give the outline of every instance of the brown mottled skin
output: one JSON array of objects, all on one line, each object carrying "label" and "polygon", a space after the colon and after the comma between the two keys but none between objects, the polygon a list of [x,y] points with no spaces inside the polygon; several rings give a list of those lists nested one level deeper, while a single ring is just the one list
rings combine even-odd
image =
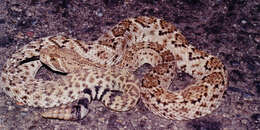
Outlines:
[{"label": "brown mottled skin", "polygon": [[[121,21],[97,40],[88,43],[63,36],[49,36],[32,42],[18,50],[10,57],[4,66],[1,77],[3,89],[5,93],[19,102],[36,107],[50,108],[46,112],[42,113],[43,117],[50,118],[56,118],[69,120],[82,119],[87,113],[87,104],[94,100],[98,100],[104,103],[104,105],[115,111],[125,111],[130,109],[135,106],[140,96],[147,108],[155,114],[168,119],[179,120],[185,120],[197,118],[211,113],[220,105],[223,94],[227,87],[227,72],[223,64],[218,58],[199,50],[195,49],[173,25],[161,19],[150,17],[140,16],[142,17],[130,18]],[[175,75],[176,68],[181,70],[190,75],[197,81],[187,86],[184,90],[172,91],[168,90],[171,80]],[[35,74],[42,65],[46,63],[52,70],[68,73],[67,75],[56,81],[45,81],[41,79],[35,79]],[[145,74],[143,79],[138,80],[132,73],[145,63],[152,64],[152,70]]]}]

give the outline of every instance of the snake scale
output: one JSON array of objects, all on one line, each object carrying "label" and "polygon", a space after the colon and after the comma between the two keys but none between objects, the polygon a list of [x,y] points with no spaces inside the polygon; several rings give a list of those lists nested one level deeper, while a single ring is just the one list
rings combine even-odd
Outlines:
[{"label": "snake scale", "polygon": [[[177,30],[175,26],[159,18],[143,16],[132,18],[124,19],[96,40],[87,42],[78,40],[61,35],[45,37],[32,42],[17,50],[7,61],[3,67],[1,78],[1,86],[6,94],[10,97],[21,103],[29,106],[45,108],[45,112],[41,113],[43,117],[50,118],[55,118],[67,120],[76,120],[84,118],[88,112],[88,104],[93,100],[101,101],[105,106],[115,111],[127,111],[134,107],[140,98],[149,110],[155,114],[168,119],[177,120],[186,120],[198,118],[211,113],[220,105],[223,94],[227,87],[227,72],[222,62],[216,57],[199,50],[190,45],[181,32]],[[173,78],[176,73],[176,68],[190,75],[194,78],[195,82],[188,85],[183,90],[172,91],[168,90]],[[44,64],[53,70],[64,73],[64,76],[56,80],[47,81],[42,79],[36,79],[35,76],[39,69]],[[144,74],[143,78],[139,79],[132,73],[147,62],[153,67],[150,71]]]}]

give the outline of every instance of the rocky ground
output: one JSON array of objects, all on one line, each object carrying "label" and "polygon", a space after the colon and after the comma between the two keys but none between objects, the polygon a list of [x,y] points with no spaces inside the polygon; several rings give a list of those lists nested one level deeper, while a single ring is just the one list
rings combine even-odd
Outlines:
[{"label": "rocky ground", "polygon": [[[163,130],[163,129],[184,130],[260,130],[260,68],[260,36],[259,32],[260,28],[260,6],[259,1],[255,0],[153,0],[57,0],[0,0],[0,70],[10,54],[16,50],[29,42],[41,37],[62,33],[75,38],[87,41],[96,39],[103,33],[124,18],[133,17],[142,15],[159,17],[175,24],[183,33],[191,44],[202,50],[217,56],[223,61],[229,73],[229,84],[228,89],[225,93],[222,105],[213,113],[205,117],[193,120],[181,121],[167,120],[154,115],[145,108],[141,101],[138,104],[133,110],[126,112],[115,112],[105,108],[100,102],[95,102],[90,105],[91,110],[88,116],[84,119],[80,121],[67,121],[44,119],[40,117],[38,113],[41,109],[21,106],[16,105],[13,100],[8,98],[0,88],[0,130],[27,129],[34,129],[77,130],[75,129],[120,130],[124,129],[131,130],[141,130],[148,129]],[[182,74],[179,79],[183,79]]]}]

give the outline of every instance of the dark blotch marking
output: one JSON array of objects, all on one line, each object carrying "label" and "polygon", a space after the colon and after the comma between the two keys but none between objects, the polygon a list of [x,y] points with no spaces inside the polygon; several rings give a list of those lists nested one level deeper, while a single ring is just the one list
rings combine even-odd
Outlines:
[{"label": "dark blotch marking", "polygon": [[166,116],[166,113],[163,113],[163,116]]},{"label": "dark blotch marking", "polygon": [[169,111],[166,107],[164,110],[164,111],[168,112]]},{"label": "dark blotch marking", "polygon": [[36,101],[33,103],[36,105],[38,105],[38,102]]},{"label": "dark blotch marking", "polygon": [[197,111],[196,110],[195,114],[200,116],[201,114],[201,112]]},{"label": "dark blotch marking", "polygon": [[20,92],[20,91],[15,89],[14,92],[14,93],[19,94]]},{"label": "dark blotch marking", "polygon": [[115,96],[117,95],[121,96],[123,92],[122,92],[118,90],[111,90],[112,94],[113,92]]},{"label": "dark blotch marking", "polygon": [[23,100],[27,100],[29,98],[27,96],[23,96],[22,98]]},{"label": "dark blotch marking", "polygon": [[109,97],[111,100],[112,102],[116,96],[122,96],[123,92],[122,92],[118,90],[110,90],[111,94]]},{"label": "dark blotch marking", "polygon": [[219,87],[219,85],[217,84],[213,87],[216,89],[220,88]]},{"label": "dark blotch marking", "polygon": [[104,95],[108,94],[106,93],[110,91],[111,90],[107,88],[105,89],[104,90],[101,95],[99,99],[97,100],[102,101]]},{"label": "dark blotch marking", "polygon": [[47,102],[51,101],[50,100],[50,98],[46,97],[45,100]]},{"label": "dark blotch marking", "polygon": [[183,102],[179,102],[182,103],[187,104],[189,102],[185,100]]},{"label": "dark blotch marking", "polygon": [[219,96],[220,95],[215,95],[214,93],[213,98],[218,98]]},{"label": "dark blotch marking", "polygon": [[150,93],[150,97],[151,95],[152,99],[155,95],[152,93]]},{"label": "dark blotch marking", "polygon": [[5,89],[6,91],[10,91],[10,87],[6,87]]},{"label": "dark blotch marking", "polygon": [[160,99],[156,99],[157,104],[161,104],[161,100]]},{"label": "dark blotch marking", "polygon": [[163,106],[166,106],[167,104],[167,102],[162,102]]},{"label": "dark blotch marking", "polygon": [[191,100],[191,103],[194,104],[197,102],[195,100]]},{"label": "dark blotch marking", "polygon": [[68,95],[70,98],[73,93],[72,89],[70,92],[69,90],[69,95]]},{"label": "dark blotch marking", "polygon": [[72,107],[72,111],[71,112],[73,116],[73,119],[71,120],[80,120],[81,118],[80,114],[81,116],[80,112],[81,114],[81,109],[80,105],[76,105]]},{"label": "dark blotch marking", "polygon": [[159,36],[166,35],[164,34],[173,33],[170,31],[161,31],[160,29],[159,34]]},{"label": "dark blotch marking", "polygon": [[19,65],[20,65],[30,62],[35,61],[40,59],[40,56],[34,56],[30,58],[27,58],[19,63]]},{"label": "dark blotch marking", "polygon": [[113,62],[117,61],[115,60],[120,56],[116,55],[115,55],[112,60]]},{"label": "dark blotch marking", "polygon": [[5,83],[6,82],[6,78],[4,77],[2,77],[2,81]]},{"label": "dark blotch marking", "polygon": [[54,41],[55,37],[54,35],[52,38],[51,36],[48,40],[50,41],[60,48],[62,48],[56,41],[55,39]]},{"label": "dark blotch marking", "polygon": [[99,92],[100,88],[100,86],[95,86],[95,87],[96,94],[94,100],[97,100],[97,96]]},{"label": "dark blotch marking", "polygon": [[137,19],[134,21],[139,24],[143,27],[145,28],[149,28],[150,26],[144,24],[143,21],[141,21]]},{"label": "dark blotch marking", "polygon": [[88,94],[91,98],[92,101],[92,93],[91,89],[87,88],[86,87],[83,91],[83,93]]},{"label": "dark blotch marking", "polygon": [[101,57],[99,56],[105,52],[106,51],[99,51],[97,54],[98,57]]},{"label": "dark blotch marking", "polygon": [[88,108],[88,105],[90,101],[86,98],[81,98],[83,99],[79,99],[78,104],[78,105],[82,105],[86,108]]},{"label": "dark blotch marking", "polygon": [[69,42],[69,40],[65,40],[61,42],[64,44],[66,43]]}]

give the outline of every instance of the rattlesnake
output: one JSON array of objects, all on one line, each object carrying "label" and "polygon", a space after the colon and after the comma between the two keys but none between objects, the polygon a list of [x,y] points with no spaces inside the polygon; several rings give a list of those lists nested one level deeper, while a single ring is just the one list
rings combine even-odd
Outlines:
[{"label": "rattlesnake", "polygon": [[[188,43],[184,36],[171,24],[161,19],[152,17],[141,16],[139,17],[126,19],[120,22],[107,32],[95,41],[85,42],[63,36],[50,36],[31,42],[14,53],[7,61],[3,68],[1,78],[2,82],[1,86],[5,93],[19,102],[35,107],[50,108],[41,115],[48,118],[71,119],[82,119],[87,113],[87,104],[95,99],[103,102],[105,106],[116,111],[126,111],[134,107],[140,97],[145,106],[155,114],[168,119],[179,120],[185,120],[192,119],[207,115],[217,108],[220,104],[223,94],[227,87],[227,72],[224,66],[218,58],[202,51],[196,49]],[[171,92],[168,88],[177,68],[193,77],[197,82],[188,85],[185,89]],[[43,63],[48,65],[51,69],[69,74],[51,82],[40,79],[35,79],[35,75]],[[132,73],[145,63],[151,64],[152,68],[148,73],[144,74],[143,79],[138,79]]]}]

